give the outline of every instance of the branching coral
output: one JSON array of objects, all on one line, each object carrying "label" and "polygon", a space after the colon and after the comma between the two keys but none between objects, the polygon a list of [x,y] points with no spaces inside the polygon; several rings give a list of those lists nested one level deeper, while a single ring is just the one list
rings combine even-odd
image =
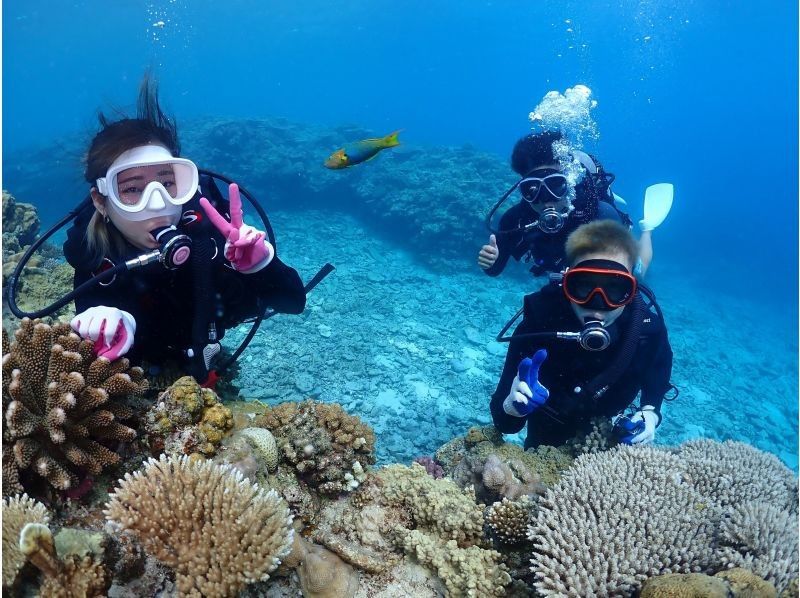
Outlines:
[{"label": "branching coral", "polygon": [[535,545],[531,568],[537,579],[535,586],[542,596],[568,596],[581,597],[633,594],[646,577],[665,572],[706,572],[711,565],[708,547],[712,545],[715,533],[708,501],[686,481],[685,466],[677,456],[653,448],[621,446],[603,453],[583,455],[540,500],[536,522],[530,528],[530,538]]},{"label": "branching coral", "polygon": [[221,403],[213,390],[201,387],[193,377],[185,376],[180,378],[159,396],[155,404],[146,414],[146,430],[151,448],[154,453],[164,452],[169,456],[177,456],[198,453],[207,457],[213,456],[223,437],[234,426],[231,411]]},{"label": "branching coral", "polygon": [[50,517],[44,505],[24,494],[3,500],[2,507],[2,566],[3,586],[9,587],[13,585],[17,575],[26,561],[26,557],[19,548],[19,539],[20,533],[24,526],[29,523],[48,524]]},{"label": "branching coral", "polygon": [[46,525],[35,523],[29,523],[22,529],[19,539],[19,550],[43,573],[43,580],[40,587],[40,595],[55,598],[71,598],[77,596],[88,598],[98,598],[105,595],[111,583],[111,577],[103,564],[89,556],[83,558],[73,555],[69,556],[62,560],[58,558],[52,534]]},{"label": "branching coral", "polygon": [[294,533],[287,505],[272,490],[268,492],[245,480],[240,473],[227,466],[219,466],[207,461],[192,461],[188,457],[170,458],[163,456],[157,461],[151,458],[142,470],[126,475],[107,504],[105,514],[109,521],[134,533],[147,551],[175,571],[180,594],[188,596],[234,596],[248,583],[265,580],[290,550]]},{"label": "branching coral", "polygon": [[[51,325],[27,318],[22,320],[13,343],[4,338],[3,373],[4,441],[3,471],[5,481],[12,489],[19,484],[18,470],[32,469],[56,488],[67,489],[78,483],[78,473],[99,474],[104,468],[119,462],[119,456],[102,443],[106,441],[132,441],[137,432],[119,422],[131,416],[133,412],[121,401],[125,397],[143,392],[148,387],[141,368],[131,368],[127,359],[110,360],[94,356],[91,342],[85,341],[71,331],[68,324]],[[8,448],[13,449],[14,461],[4,455]]]},{"label": "branching coral", "polygon": [[321,494],[334,495],[355,489],[364,480],[367,469],[375,462],[374,450],[375,436],[371,428],[357,417],[349,415],[337,404],[326,404],[309,400],[301,403],[284,403],[270,409],[256,421],[258,425],[268,429],[272,432],[285,459],[295,467],[300,477]]},{"label": "branching coral", "polygon": [[783,508],[759,502],[749,502],[730,508],[722,523],[720,556],[725,565],[743,567],[749,569],[775,585],[778,590],[782,591],[794,580],[798,578],[798,536],[797,515]]}]

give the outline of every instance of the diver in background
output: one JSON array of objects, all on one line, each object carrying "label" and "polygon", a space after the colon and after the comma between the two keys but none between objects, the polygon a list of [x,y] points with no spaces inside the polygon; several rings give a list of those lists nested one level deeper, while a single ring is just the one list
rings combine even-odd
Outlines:
[{"label": "diver in background", "polygon": [[231,184],[227,202],[210,176],[199,176],[197,166],[181,157],[176,125],[160,109],[155,84],[146,76],[139,91],[137,117],[110,122],[101,114],[101,129],[89,145],[84,176],[91,186],[92,204],[77,214],[63,247],[66,259],[75,270],[74,284],[76,288],[98,273],[158,248],[169,252],[173,269],[156,265],[124,271],[75,298],[76,314],[70,325],[82,337],[94,341],[97,354],[112,360],[127,353],[134,362],[144,360],[157,366],[172,358],[201,383],[213,384],[209,369],[226,329],[264,313],[268,307],[278,312],[298,314],[305,310],[306,294],[298,273],[280,260],[263,232],[243,223],[239,187]]},{"label": "diver in background", "polygon": [[[615,175],[606,172],[597,160],[584,152],[572,151],[585,172],[575,187],[574,198],[570,202],[568,181],[554,153],[553,144],[563,138],[560,132],[544,132],[525,136],[516,142],[512,153],[511,167],[521,178],[495,207],[492,214],[514,188],[519,188],[523,200],[508,209],[501,217],[497,234],[490,235],[489,242],[480,249],[478,257],[479,266],[490,276],[497,276],[504,270],[509,259],[533,261],[531,272],[537,276],[561,270],[564,265],[564,246],[568,235],[581,225],[595,220],[610,219],[630,227],[632,223],[624,209],[626,204],[610,190]],[[635,271],[636,276],[643,276],[649,266],[653,256],[651,231],[662,221],[666,214],[656,223],[646,210],[645,219],[640,222],[642,233]],[[669,188],[669,205],[671,205],[671,184]]]},{"label": "diver in background", "polygon": [[[625,444],[651,443],[661,419],[661,405],[665,395],[671,388],[672,353],[665,324],[651,294],[638,284],[631,271],[637,259],[637,244],[628,230],[618,222],[600,219],[580,227],[568,237],[565,250],[568,267],[560,284],[554,282],[524,298],[523,318],[511,337],[503,371],[490,403],[490,409],[494,424],[502,433],[515,434],[527,425],[526,448],[542,445],[560,445],[577,434],[589,431],[591,417],[614,416],[615,430]],[[633,414],[623,415],[641,392],[640,404]],[[656,313],[644,302],[649,299]]]}]

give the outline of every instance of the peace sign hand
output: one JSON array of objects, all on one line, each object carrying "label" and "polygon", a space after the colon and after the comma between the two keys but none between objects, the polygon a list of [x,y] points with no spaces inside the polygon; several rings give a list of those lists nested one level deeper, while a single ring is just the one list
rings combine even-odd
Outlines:
[{"label": "peace sign hand", "polygon": [[266,239],[266,233],[243,223],[243,213],[240,192],[238,186],[234,183],[229,185],[229,209],[231,219],[229,223],[213,206],[205,197],[200,197],[200,204],[211,222],[226,239],[224,254],[235,270],[247,274],[259,271],[270,263],[275,254],[273,246]]}]

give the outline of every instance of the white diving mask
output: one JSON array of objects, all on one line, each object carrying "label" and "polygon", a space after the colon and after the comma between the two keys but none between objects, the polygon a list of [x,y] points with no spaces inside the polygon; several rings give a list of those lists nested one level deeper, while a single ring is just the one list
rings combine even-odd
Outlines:
[{"label": "white diving mask", "polygon": [[194,163],[189,160],[175,157],[164,147],[159,145],[145,145],[128,150],[119,156],[108,169],[105,177],[98,178],[96,182],[98,191],[110,200],[110,207],[122,218],[132,221],[143,221],[151,218],[167,216],[177,218],[182,212],[182,206],[192,199],[197,192],[199,181],[198,169]]}]

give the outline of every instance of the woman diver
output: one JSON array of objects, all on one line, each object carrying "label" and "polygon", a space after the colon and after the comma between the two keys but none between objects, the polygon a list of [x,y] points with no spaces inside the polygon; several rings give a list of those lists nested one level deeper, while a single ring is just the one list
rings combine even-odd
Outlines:
[{"label": "woman diver", "polygon": [[[526,448],[542,445],[560,445],[580,432],[589,432],[591,417],[612,416],[616,432],[622,442],[630,444],[650,443],[661,420],[661,406],[667,392],[673,388],[670,382],[673,356],[666,327],[654,296],[631,275],[638,253],[637,243],[625,226],[609,220],[598,220],[580,227],[568,237],[565,250],[568,266],[559,283],[555,281],[524,299],[523,318],[511,337],[509,346],[503,371],[489,405],[495,426],[503,433],[516,434],[527,424]],[[631,413],[625,414],[641,391],[640,405]],[[512,325],[513,319],[504,329],[501,335]]]},{"label": "woman diver", "polygon": [[100,115],[101,129],[89,145],[84,176],[90,185],[91,204],[77,214],[63,247],[66,260],[75,268],[74,287],[78,287],[104,271],[124,262],[161,262],[156,264],[121,271],[75,296],[76,314],[70,325],[82,337],[94,341],[97,354],[112,360],[126,354],[135,362],[143,361],[157,367],[171,358],[202,383],[214,383],[209,369],[226,329],[271,310],[299,315],[305,308],[306,293],[298,273],[279,259],[264,232],[243,223],[240,191],[234,183],[229,186],[229,201],[223,197],[211,176],[201,175],[193,162],[181,157],[176,124],[161,111],[155,83],[145,75],[138,97],[137,117],[111,121]]}]

